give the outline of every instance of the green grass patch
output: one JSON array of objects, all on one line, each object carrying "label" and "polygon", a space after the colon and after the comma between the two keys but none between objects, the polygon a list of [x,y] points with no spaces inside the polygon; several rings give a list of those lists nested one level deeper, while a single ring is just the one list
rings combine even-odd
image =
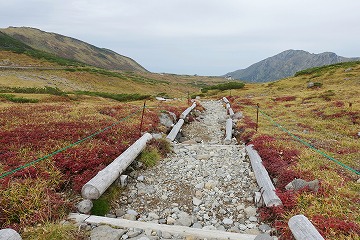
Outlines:
[{"label": "green grass patch", "polygon": [[67,94],[58,88],[55,88],[47,86],[43,87],[45,88],[29,87],[0,87],[0,92],[5,93],[19,93],[38,94],[48,94],[52,95],[63,96]]},{"label": "green grass patch", "polygon": [[132,94],[119,94],[100,92],[81,91],[76,91],[75,94],[82,95],[95,96],[112,99],[115,100],[122,102],[135,101],[147,99],[151,98],[150,97],[150,95]]},{"label": "green grass patch", "polygon": [[109,187],[106,191],[99,199],[93,200],[93,207],[91,210],[91,214],[94,215],[100,216],[104,216],[110,211],[111,207],[111,202],[115,200],[120,196],[121,190],[119,186],[115,183],[113,185]]},{"label": "green grass patch", "polygon": [[22,234],[23,239],[34,240],[63,240],[84,239],[88,239],[88,235],[90,234],[80,231],[79,230],[77,226],[73,224],[69,224],[63,225],[56,223],[46,223],[46,224],[36,227],[30,227],[25,230]]},{"label": "green grass patch", "polygon": [[353,67],[359,64],[360,64],[360,61],[351,61],[353,62],[348,62],[333,64],[324,66],[316,67],[311,68],[296,72],[294,76],[295,77],[303,75],[309,75],[314,74],[314,77],[318,77],[322,75],[324,72],[328,73],[329,71],[333,71],[339,68],[348,68]]},{"label": "green grass patch", "polygon": [[221,91],[233,89],[240,89],[244,87],[245,85],[244,83],[240,82],[227,82],[229,83],[224,83],[211,86],[208,86],[201,89],[202,92],[205,93],[209,91],[207,90],[219,90]]},{"label": "green grass patch", "polygon": [[152,167],[156,165],[157,163],[161,158],[161,156],[159,152],[156,148],[150,147],[146,147],[139,156],[138,159],[138,161],[142,162],[147,167]]},{"label": "green grass patch", "polygon": [[34,99],[19,97],[14,96],[16,95],[10,94],[0,94],[0,98],[3,98],[9,101],[16,103],[38,103],[39,101],[38,99]]}]

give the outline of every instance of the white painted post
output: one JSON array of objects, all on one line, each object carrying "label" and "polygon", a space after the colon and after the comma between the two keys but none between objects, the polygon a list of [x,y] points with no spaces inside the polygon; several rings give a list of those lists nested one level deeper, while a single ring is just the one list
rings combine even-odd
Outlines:
[{"label": "white painted post", "polygon": [[168,137],[165,137],[171,141],[175,141],[173,140],[175,139],[177,134],[180,130],[182,126],[184,123],[184,119],[179,119],[179,121],[175,124],[170,132],[167,136]]},{"label": "white painted post", "polygon": [[227,109],[231,108],[230,103],[226,103],[226,109],[229,110]]},{"label": "white painted post", "polygon": [[275,188],[269,176],[267,171],[263,165],[262,162],[261,158],[257,151],[252,148],[253,145],[250,145],[245,148],[250,159],[252,167],[254,173],[258,184],[262,189],[263,198],[264,202],[267,207],[273,206],[277,206],[282,205],[282,203],[280,199],[276,194],[275,192]]},{"label": "white painted post", "polygon": [[229,103],[228,99],[225,97],[223,97],[223,101],[226,103]]},{"label": "white painted post", "polygon": [[308,219],[308,218],[303,215],[296,215],[289,219],[288,225],[296,240],[324,240],[324,239],[309,220]]},{"label": "white painted post", "polygon": [[195,102],[191,105],[193,106],[188,107],[180,116],[181,119],[185,119],[188,114],[196,107],[196,103]]},{"label": "white painted post", "polygon": [[229,108],[228,111],[230,117],[232,117],[234,114],[233,110],[231,109],[233,108]]},{"label": "white painted post", "polygon": [[232,119],[230,118],[226,120],[226,137],[224,141],[224,145],[225,144],[227,145],[231,143],[232,135],[232,124],[233,126]]},{"label": "white painted post", "polygon": [[98,199],[106,190],[120,175],[132,162],[141,152],[146,146],[147,141],[152,140],[152,134],[146,133],[140,138],[103,170],[99,171],[97,175],[85,184],[82,188],[82,197],[86,199]]}]

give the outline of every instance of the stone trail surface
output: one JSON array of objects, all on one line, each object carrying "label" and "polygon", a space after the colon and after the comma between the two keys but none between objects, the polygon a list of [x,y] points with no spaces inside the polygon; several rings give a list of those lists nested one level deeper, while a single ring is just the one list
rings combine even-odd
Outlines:
[{"label": "stone trail surface", "polygon": [[[229,145],[223,145],[225,121],[227,117],[225,109],[220,101],[207,101],[201,103],[207,110],[199,116],[198,120],[184,126],[183,133],[190,140],[180,143],[173,143],[173,153],[150,169],[132,172],[128,186],[124,189],[120,198],[108,216],[131,220],[172,225],[176,225],[209,230],[216,230],[257,235],[261,233],[261,228],[253,201],[254,192],[259,190],[252,172],[249,160],[245,158],[246,153],[243,146],[239,145],[234,141]],[[131,229],[123,233],[120,239],[138,239],[142,238],[155,239],[184,239],[184,236],[173,235],[168,232],[147,234],[143,231]]]}]

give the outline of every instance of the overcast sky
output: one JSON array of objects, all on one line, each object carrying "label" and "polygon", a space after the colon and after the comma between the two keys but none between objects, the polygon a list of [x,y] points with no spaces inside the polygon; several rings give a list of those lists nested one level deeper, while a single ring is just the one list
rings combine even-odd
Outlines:
[{"label": "overcast sky", "polygon": [[149,71],[183,74],[214,75],[222,75],[228,72],[248,67],[252,64],[288,49],[297,49],[317,53],[329,51],[345,57],[360,57],[360,0],[189,0],[49,0],[0,0],[0,27],[5,28],[9,26],[27,26],[76,38],[99,47],[107,48],[134,59]]}]

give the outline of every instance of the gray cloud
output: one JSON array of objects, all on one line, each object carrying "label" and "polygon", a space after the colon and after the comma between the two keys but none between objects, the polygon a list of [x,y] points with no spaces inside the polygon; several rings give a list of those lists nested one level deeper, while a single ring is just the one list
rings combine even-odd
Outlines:
[{"label": "gray cloud", "polygon": [[108,0],[101,1],[89,0],[15,0],[9,1],[1,0],[0,17],[1,27],[14,26],[29,26],[77,38],[100,47],[105,47],[132,58],[151,71],[209,75],[219,75],[242,68],[287,49],[301,49],[316,53],[331,51],[347,57],[360,56],[360,25],[360,16],[357,11],[360,7],[360,0],[345,0],[341,1],[327,0],[312,1],[308,0],[257,0],[253,1],[237,0],[225,0],[221,1],[209,0]]}]

